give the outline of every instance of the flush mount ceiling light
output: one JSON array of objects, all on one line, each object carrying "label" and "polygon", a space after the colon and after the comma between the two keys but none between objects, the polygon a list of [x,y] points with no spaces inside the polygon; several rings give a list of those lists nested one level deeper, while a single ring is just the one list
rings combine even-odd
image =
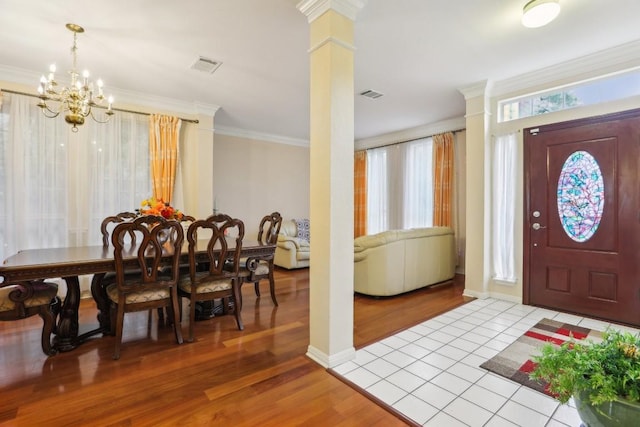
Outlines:
[{"label": "flush mount ceiling light", "polygon": [[555,19],[560,12],[560,7],[559,0],[531,0],[524,6],[522,19],[522,23],[525,27],[532,28],[540,27],[546,25]]}]

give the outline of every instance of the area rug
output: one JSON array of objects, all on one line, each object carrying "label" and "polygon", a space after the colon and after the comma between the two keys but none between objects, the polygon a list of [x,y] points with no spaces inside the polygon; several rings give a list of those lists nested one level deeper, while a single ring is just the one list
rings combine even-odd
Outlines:
[{"label": "area rug", "polygon": [[546,388],[547,384],[529,379],[529,374],[535,367],[535,363],[531,360],[532,356],[539,355],[541,349],[546,342],[557,346],[570,339],[579,340],[589,340],[597,342],[602,340],[602,332],[544,318],[538,323],[494,357],[479,366],[483,368],[528,387],[546,394],[551,395]]}]

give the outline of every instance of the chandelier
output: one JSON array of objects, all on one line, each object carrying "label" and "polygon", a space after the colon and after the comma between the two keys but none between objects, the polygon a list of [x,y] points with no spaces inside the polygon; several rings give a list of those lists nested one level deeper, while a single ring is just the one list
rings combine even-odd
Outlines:
[{"label": "chandelier", "polygon": [[[66,28],[73,32],[73,45],[71,49],[72,57],[72,68],[69,72],[70,76],[70,86],[59,89],[55,88],[58,84],[55,79],[56,65],[52,64],[49,69],[48,78],[43,75],[40,80],[38,91],[40,100],[37,105],[42,109],[44,115],[49,118],[54,118],[65,112],[65,121],[73,126],[71,131],[78,132],[77,126],[84,124],[85,118],[89,116],[98,123],[107,123],[114,113],[112,107],[113,97],[108,97],[108,105],[104,119],[98,119],[94,114],[94,107],[99,106],[105,99],[102,80],[98,79],[95,84],[89,80],[89,73],[86,69],[81,75],[76,71],[77,61],[77,34],[85,32],[83,28],[77,24],[67,23]],[[47,102],[54,102],[58,104],[52,106]]]}]

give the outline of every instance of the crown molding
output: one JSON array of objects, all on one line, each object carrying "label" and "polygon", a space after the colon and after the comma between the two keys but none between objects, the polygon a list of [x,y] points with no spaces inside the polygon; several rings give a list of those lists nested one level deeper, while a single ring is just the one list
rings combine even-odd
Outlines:
[{"label": "crown molding", "polygon": [[355,21],[357,13],[365,6],[367,0],[303,0],[296,5],[297,9],[308,18],[308,22],[310,23],[329,10],[333,10],[354,21]]},{"label": "crown molding", "polygon": [[296,146],[308,148],[310,144],[308,140],[287,137],[279,135],[264,133],[241,129],[222,126],[215,126],[214,133],[224,135],[255,140]]},{"label": "crown molding", "polygon": [[491,86],[489,80],[483,80],[458,89],[464,97],[466,101],[467,100],[482,96],[487,94]]},{"label": "crown molding", "polygon": [[630,42],[558,64],[499,81],[496,81],[492,88],[491,96],[502,96],[528,90],[535,87],[561,86],[565,84],[570,84],[640,67],[640,40]]}]

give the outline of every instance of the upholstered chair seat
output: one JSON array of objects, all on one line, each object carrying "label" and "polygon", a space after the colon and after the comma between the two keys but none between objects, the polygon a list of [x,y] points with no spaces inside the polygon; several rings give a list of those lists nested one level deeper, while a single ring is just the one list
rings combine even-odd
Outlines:
[{"label": "upholstered chair seat", "polygon": [[58,285],[50,282],[37,281],[26,284],[12,285],[8,285],[0,288],[0,321],[10,321],[23,319],[38,314],[43,320],[43,328],[41,336],[41,346],[44,353],[48,355],[54,355],[56,351],[51,344],[51,336],[55,328],[56,319],[61,307],[61,299],[57,296],[58,290]]}]

